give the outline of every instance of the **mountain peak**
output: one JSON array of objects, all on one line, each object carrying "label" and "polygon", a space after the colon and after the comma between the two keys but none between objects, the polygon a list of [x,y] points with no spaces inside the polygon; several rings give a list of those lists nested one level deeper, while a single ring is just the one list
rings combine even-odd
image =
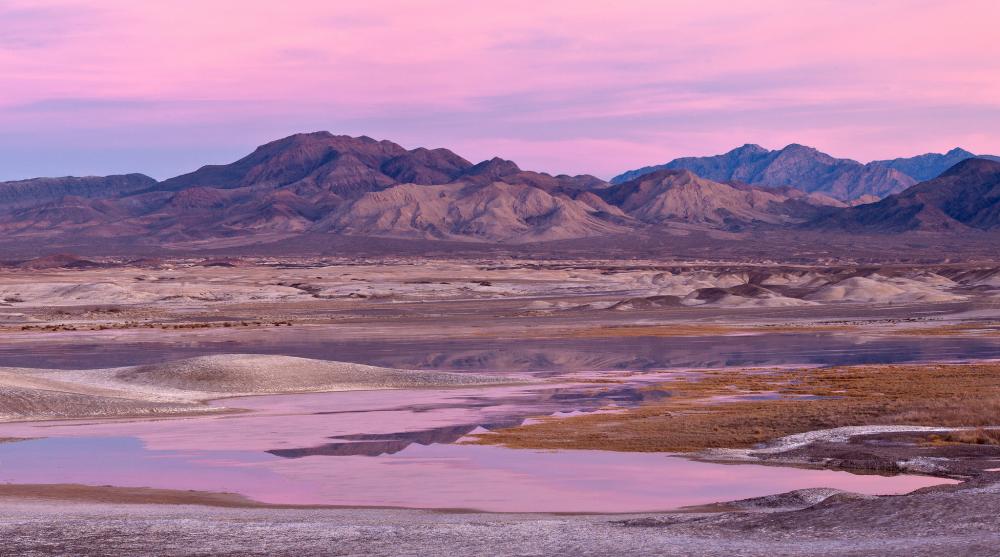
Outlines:
[{"label": "mountain peak", "polygon": [[[303,132],[295,133],[283,139],[288,139],[298,137],[328,138],[336,137],[331,132],[324,130],[321,130],[313,132]],[[340,136],[343,137],[348,137],[346,136]],[[281,141],[282,139],[276,140]]]},{"label": "mountain peak", "polygon": [[730,152],[726,154],[762,154],[770,152],[765,148],[757,144],[747,143],[730,151]]},{"label": "mountain peak", "polygon": [[261,145],[245,157],[228,165],[207,165],[194,172],[173,178],[162,183],[162,188],[175,191],[189,187],[202,186],[230,189],[255,186],[264,187],[280,187],[307,180],[315,184],[330,182],[331,177],[340,181],[340,186],[372,188],[386,185],[393,181],[376,169],[389,159],[408,153],[405,148],[389,141],[378,141],[366,136],[354,137],[321,131],[295,134]]},{"label": "mountain peak", "polygon": [[497,157],[481,162],[464,171],[461,175],[468,176],[480,176],[495,180],[500,178],[521,172],[520,167],[512,161]]},{"label": "mountain peak", "polygon": [[644,174],[626,182],[621,183],[621,185],[632,184],[650,183],[654,182],[658,184],[673,185],[698,181],[709,183],[709,181],[701,178],[693,172],[687,169],[667,168],[662,168],[647,174]]},{"label": "mountain peak", "polygon": [[1000,173],[1000,162],[987,159],[974,157],[965,159],[955,164],[940,175],[940,177],[958,176],[968,174],[989,174]]},{"label": "mountain peak", "polygon": [[976,155],[964,149],[959,147],[955,147],[947,152],[944,156],[951,157],[962,157],[971,158]]},{"label": "mountain peak", "polygon": [[793,143],[786,146],[778,152],[779,154],[788,155],[798,155],[817,156],[833,158],[831,156],[821,152],[817,149],[813,147],[797,143]]}]

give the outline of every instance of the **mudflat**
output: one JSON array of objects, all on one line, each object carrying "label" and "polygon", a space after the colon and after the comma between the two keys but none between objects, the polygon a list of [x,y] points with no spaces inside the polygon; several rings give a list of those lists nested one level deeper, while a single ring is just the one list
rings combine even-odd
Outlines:
[{"label": "mudflat", "polygon": [[[445,553],[472,554],[491,553],[565,555],[809,555],[813,556],[874,555],[897,556],[955,554],[975,556],[993,556],[1000,537],[995,526],[1000,507],[1000,493],[971,486],[961,490],[928,492],[902,497],[867,499],[836,497],[803,510],[773,509],[769,512],[729,512],[641,515],[589,515],[579,516],[523,514],[441,513],[385,509],[308,510],[231,508],[200,506],[48,501],[36,499],[3,497],[5,519],[0,527],[6,550],[21,555],[68,553],[80,555],[143,554],[153,544],[161,554],[290,555],[330,553],[380,555]],[[789,499],[809,500],[793,494]]]}]

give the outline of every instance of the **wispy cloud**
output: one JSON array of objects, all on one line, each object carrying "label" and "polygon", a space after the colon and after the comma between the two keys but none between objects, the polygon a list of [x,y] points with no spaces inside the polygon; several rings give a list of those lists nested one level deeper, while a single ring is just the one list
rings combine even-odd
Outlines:
[{"label": "wispy cloud", "polygon": [[62,116],[98,112],[116,112],[184,109],[213,110],[229,108],[251,108],[262,103],[251,101],[226,99],[222,100],[180,99],[159,99],[82,97],[80,98],[56,98],[44,99],[11,106],[7,110],[14,112],[41,113],[58,113]]},{"label": "wispy cloud", "polygon": [[22,50],[43,49],[55,44],[74,41],[100,15],[101,11],[93,7],[78,5],[47,6],[20,4],[16,2],[0,4],[0,50]]},{"label": "wispy cloud", "polygon": [[[750,141],[777,147],[789,142],[809,143],[840,156],[873,159],[962,145],[974,151],[1000,153],[1000,53],[992,27],[1000,8],[994,0],[846,2],[774,0],[741,3],[688,0],[552,1],[510,0],[502,11],[486,4],[454,0],[338,2],[299,0],[281,4],[218,0],[138,2],[131,0],[0,0],[0,174],[72,173],[81,160],[105,160],[93,151],[95,143],[145,164],[163,154],[157,168],[187,169],[194,151],[236,154],[283,133],[320,129],[390,138],[408,145],[448,146],[471,158],[498,154],[547,171],[604,175],[682,155],[711,153]],[[61,156],[29,157],[24,154],[32,149]]]},{"label": "wispy cloud", "polygon": [[576,41],[572,37],[555,35],[551,31],[543,30],[537,30],[532,32],[522,34],[518,36],[500,40],[492,44],[490,48],[502,51],[551,51],[557,49],[562,49],[571,48]]}]

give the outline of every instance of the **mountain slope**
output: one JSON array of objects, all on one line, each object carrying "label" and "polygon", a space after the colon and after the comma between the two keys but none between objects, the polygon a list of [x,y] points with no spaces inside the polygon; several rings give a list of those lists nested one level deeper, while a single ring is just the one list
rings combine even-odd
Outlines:
[{"label": "mountain slope", "polygon": [[735,228],[756,223],[777,224],[800,221],[816,215],[821,208],[844,207],[843,203],[825,196],[805,193],[792,188],[768,189],[744,185],[723,184],[702,178],[687,170],[661,170],[609,188],[600,192],[601,197],[609,203],[619,207],[627,214],[645,223],[681,222]]},{"label": "mountain slope", "polygon": [[434,239],[460,239],[523,242],[587,237],[626,232],[625,216],[617,209],[593,200],[578,200],[559,195],[553,195],[533,186],[496,181],[483,185],[470,184],[459,182],[441,185],[423,186],[405,183],[382,191],[369,193],[343,206],[317,224],[314,230],[355,235]]},{"label": "mountain slope", "polygon": [[899,158],[883,161],[875,161],[869,164],[888,167],[898,170],[920,182],[935,178],[956,164],[964,160],[977,157],[972,153],[960,148],[955,148],[943,154],[929,153],[908,158]]},{"label": "mountain slope", "polygon": [[380,167],[381,172],[398,182],[420,184],[434,184],[445,183],[456,178],[473,165],[465,159],[446,149],[434,149],[418,148],[383,162]]},{"label": "mountain slope", "polygon": [[1000,229],[1000,162],[976,158],[960,162],[935,179],[923,182],[901,193],[887,197],[879,202],[845,209],[819,218],[807,224],[810,228],[847,230],[854,232],[900,232],[913,230],[932,231],[958,231],[972,229],[992,230]]},{"label": "mountain slope", "polygon": [[810,147],[794,144],[773,152],[756,145],[746,145],[717,156],[679,158],[663,165],[647,167],[627,172],[612,179],[614,185],[660,169],[687,169],[705,178],[719,182],[737,181],[764,186],[791,186],[807,192],[818,192],[846,201],[869,195],[881,197],[901,191],[919,182],[935,177],[956,163],[975,156],[970,152],[956,148],[945,154],[926,154],[915,157],[873,162],[864,164],[848,159],[837,159]]}]

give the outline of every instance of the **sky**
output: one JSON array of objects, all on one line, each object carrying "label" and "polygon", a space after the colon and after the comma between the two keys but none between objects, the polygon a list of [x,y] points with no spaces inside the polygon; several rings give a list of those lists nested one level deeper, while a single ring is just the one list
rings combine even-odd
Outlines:
[{"label": "sky", "polygon": [[406,147],[448,147],[473,162],[500,155],[530,170],[610,177],[625,170],[684,156],[716,154],[749,142],[773,148],[800,142],[840,157],[869,160],[944,151],[959,145],[974,152],[1000,154],[1000,41],[996,40],[997,0],[760,0],[752,1],[658,0],[353,1],[337,0],[173,0],[164,3],[127,0],[0,0],[0,179],[141,172],[162,179],[212,164],[232,162],[265,142],[295,133],[320,130],[392,140]]}]

